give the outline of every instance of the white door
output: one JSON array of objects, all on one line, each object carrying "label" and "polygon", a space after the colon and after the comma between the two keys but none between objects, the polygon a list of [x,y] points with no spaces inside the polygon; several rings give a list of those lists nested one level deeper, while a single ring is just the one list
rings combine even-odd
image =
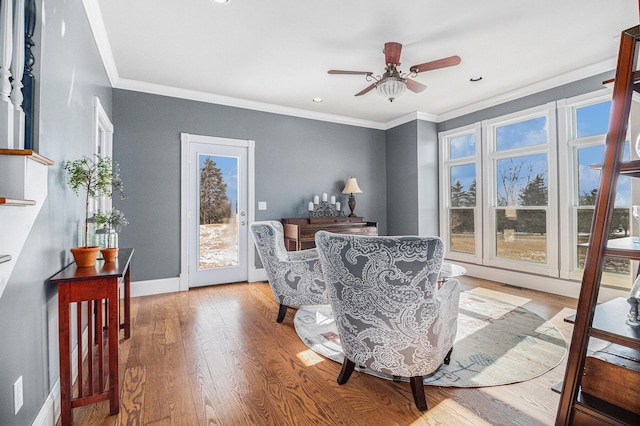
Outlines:
[{"label": "white door", "polygon": [[189,287],[245,281],[248,277],[247,245],[248,219],[247,213],[248,197],[248,146],[229,145],[226,139],[211,138],[211,143],[189,142],[189,218],[188,222],[189,244],[188,250],[189,276]]}]

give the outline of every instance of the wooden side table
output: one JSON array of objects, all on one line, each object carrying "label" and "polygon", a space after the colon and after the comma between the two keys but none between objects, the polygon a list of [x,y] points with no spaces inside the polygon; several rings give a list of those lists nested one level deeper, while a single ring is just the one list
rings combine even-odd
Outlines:
[{"label": "wooden side table", "polygon": [[[59,346],[61,402],[61,422],[63,426],[72,424],[72,408],[100,402],[108,399],[110,403],[110,414],[117,414],[119,410],[118,353],[119,330],[124,328],[124,338],[130,338],[130,265],[134,249],[130,248],[119,249],[117,259],[113,262],[97,261],[94,267],[79,268],[73,263],[51,278],[50,282],[58,286]],[[75,302],[77,335],[78,393],[73,399],[72,389],[73,383],[71,357],[70,328],[72,310],[69,306]],[[87,331],[87,362],[83,363],[83,329],[86,324]],[[124,286],[124,312],[122,324],[120,320],[120,285]]]}]

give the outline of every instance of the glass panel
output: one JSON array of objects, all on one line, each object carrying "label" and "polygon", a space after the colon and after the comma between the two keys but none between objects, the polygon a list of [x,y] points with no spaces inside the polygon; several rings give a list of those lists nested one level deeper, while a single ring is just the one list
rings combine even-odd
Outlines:
[{"label": "glass panel", "polygon": [[467,157],[474,156],[476,152],[475,137],[475,133],[469,134],[457,137],[451,138],[449,142],[450,148],[449,158],[454,159]]},{"label": "glass panel", "polygon": [[547,118],[544,116],[507,125],[496,128],[496,149],[499,151],[536,145],[542,145],[547,143]]},{"label": "glass panel", "polygon": [[547,154],[536,154],[526,156],[516,157],[499,160],[497,162],[496,201],[498,206],[546,206],[548,202]]},{"label": "glass panel", "polygon": [[475,252],[475,229],[474,214],[475,210],[471,208],[450,209],[450,251],[460,252],[474,254]]},{"label": "glass panel", "polygon": [[237,180],[239,158],[233,157],[199,155],[200,178],[199,187],[199,216],[200,220],[199,245],[199,268],[205,269],[238,265],[239,260],[238,243],[239,228],[237,218],[237,209],[238,189]]},{"label": "glass panel", "polygon": [[519,209],[511,211],[508,209],[497,209],[496,216],[497,233],[496,237],[497,257],[544,264],[547,262],[546,210],[531,210]]},{"label": "glass panel", "polygon": [[472,207],[476,206],[476,171],[475,164],[465,164],[467,165],[455,166],[450,167],[450,198],[452,207]]},{"label": "glass panel", "polygon": [[611,101],[604,102],[587,106],[576,109],[577,131],[577,137],[579,138],[594,135],[603,134],[607,133],[609,117],[611,105]]},{"label": "glass panel", "polygon": [[[591,169],[590,165],[601,164],[603,159],[604,145],[598,145],[582,148],[578,148],[577,152],[578,158],[578,205],[582,206],[595,205],[595,201],[599,180],[600,171],[596,169]],[[615,206],[620,207],[631,206],[631,182],[630,177],[621,175],[618,178],[616,193]],[[630,157],[630,145],[628,141],[625,144],[623,160],[628,161]]]},{"label": "glass panel", "polygon": [[[613,218],[611,224],[609,239],[623,238],[630,236],[630,208],[614,208]],[[578,240],[578,244],[588,243],[589,239],[594,210],[593,208],[582,208],[577,210]],[[631,266],[629,260],[604,256],[604,272],[626,275],[630,274]],[[579,247],[577,253],[577,264],[578,268],[583,269],[587,251],[586,247]]]}]

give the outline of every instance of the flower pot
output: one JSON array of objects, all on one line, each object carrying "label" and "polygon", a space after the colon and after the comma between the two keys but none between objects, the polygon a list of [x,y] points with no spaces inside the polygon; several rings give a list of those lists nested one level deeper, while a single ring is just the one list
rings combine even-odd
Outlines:
[{"label": "flower pot", "polygon": [[105,262],[112,262],[114,261],[116,257],[118,252],[118,248],[101,248],[100,251]]},{"label": "flower pot", "polygon": [[73,255],[75,261],[78,267],[87,267],[94,266],[96,262],[99,251],[99,246],[91,246],[89,247],[77,247],[70,249]]}]

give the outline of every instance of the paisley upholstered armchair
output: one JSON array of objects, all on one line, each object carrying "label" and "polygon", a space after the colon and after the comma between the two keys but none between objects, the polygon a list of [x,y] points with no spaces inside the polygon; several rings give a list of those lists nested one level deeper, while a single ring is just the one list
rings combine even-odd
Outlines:
[{"label": "paisley upholstered armchair", "polygon": [[428,410],[424,392],[423,377],[433,374],[443,363],[448,364],[456,334],[460,286],[457,280],[449,279],[438,289],[438,277],[444,254],[443,241],[437,237],[374,237],[334,234],[320,230],[315,238],[330,301],[345,356],[338,383],[343,384],[347,382],[356,365],[393,376],[399,381],[402,377],[409,378],[415,404],[420,411]]},{"label": "paisley upholstered armchair", "polygon": [[277,319],[278,323],[282,322],[286,314],[288,307],[296,307],[302,305],[315,305],[328,303],[322,274],[316,249],[312,249],[295,252],[289,252],[285,249],[283,228],[281,223],[276,221],[264,221],[251,223],[251,231],[262,263],[266,271],[271,289],[276,300],[280,305]]}]

